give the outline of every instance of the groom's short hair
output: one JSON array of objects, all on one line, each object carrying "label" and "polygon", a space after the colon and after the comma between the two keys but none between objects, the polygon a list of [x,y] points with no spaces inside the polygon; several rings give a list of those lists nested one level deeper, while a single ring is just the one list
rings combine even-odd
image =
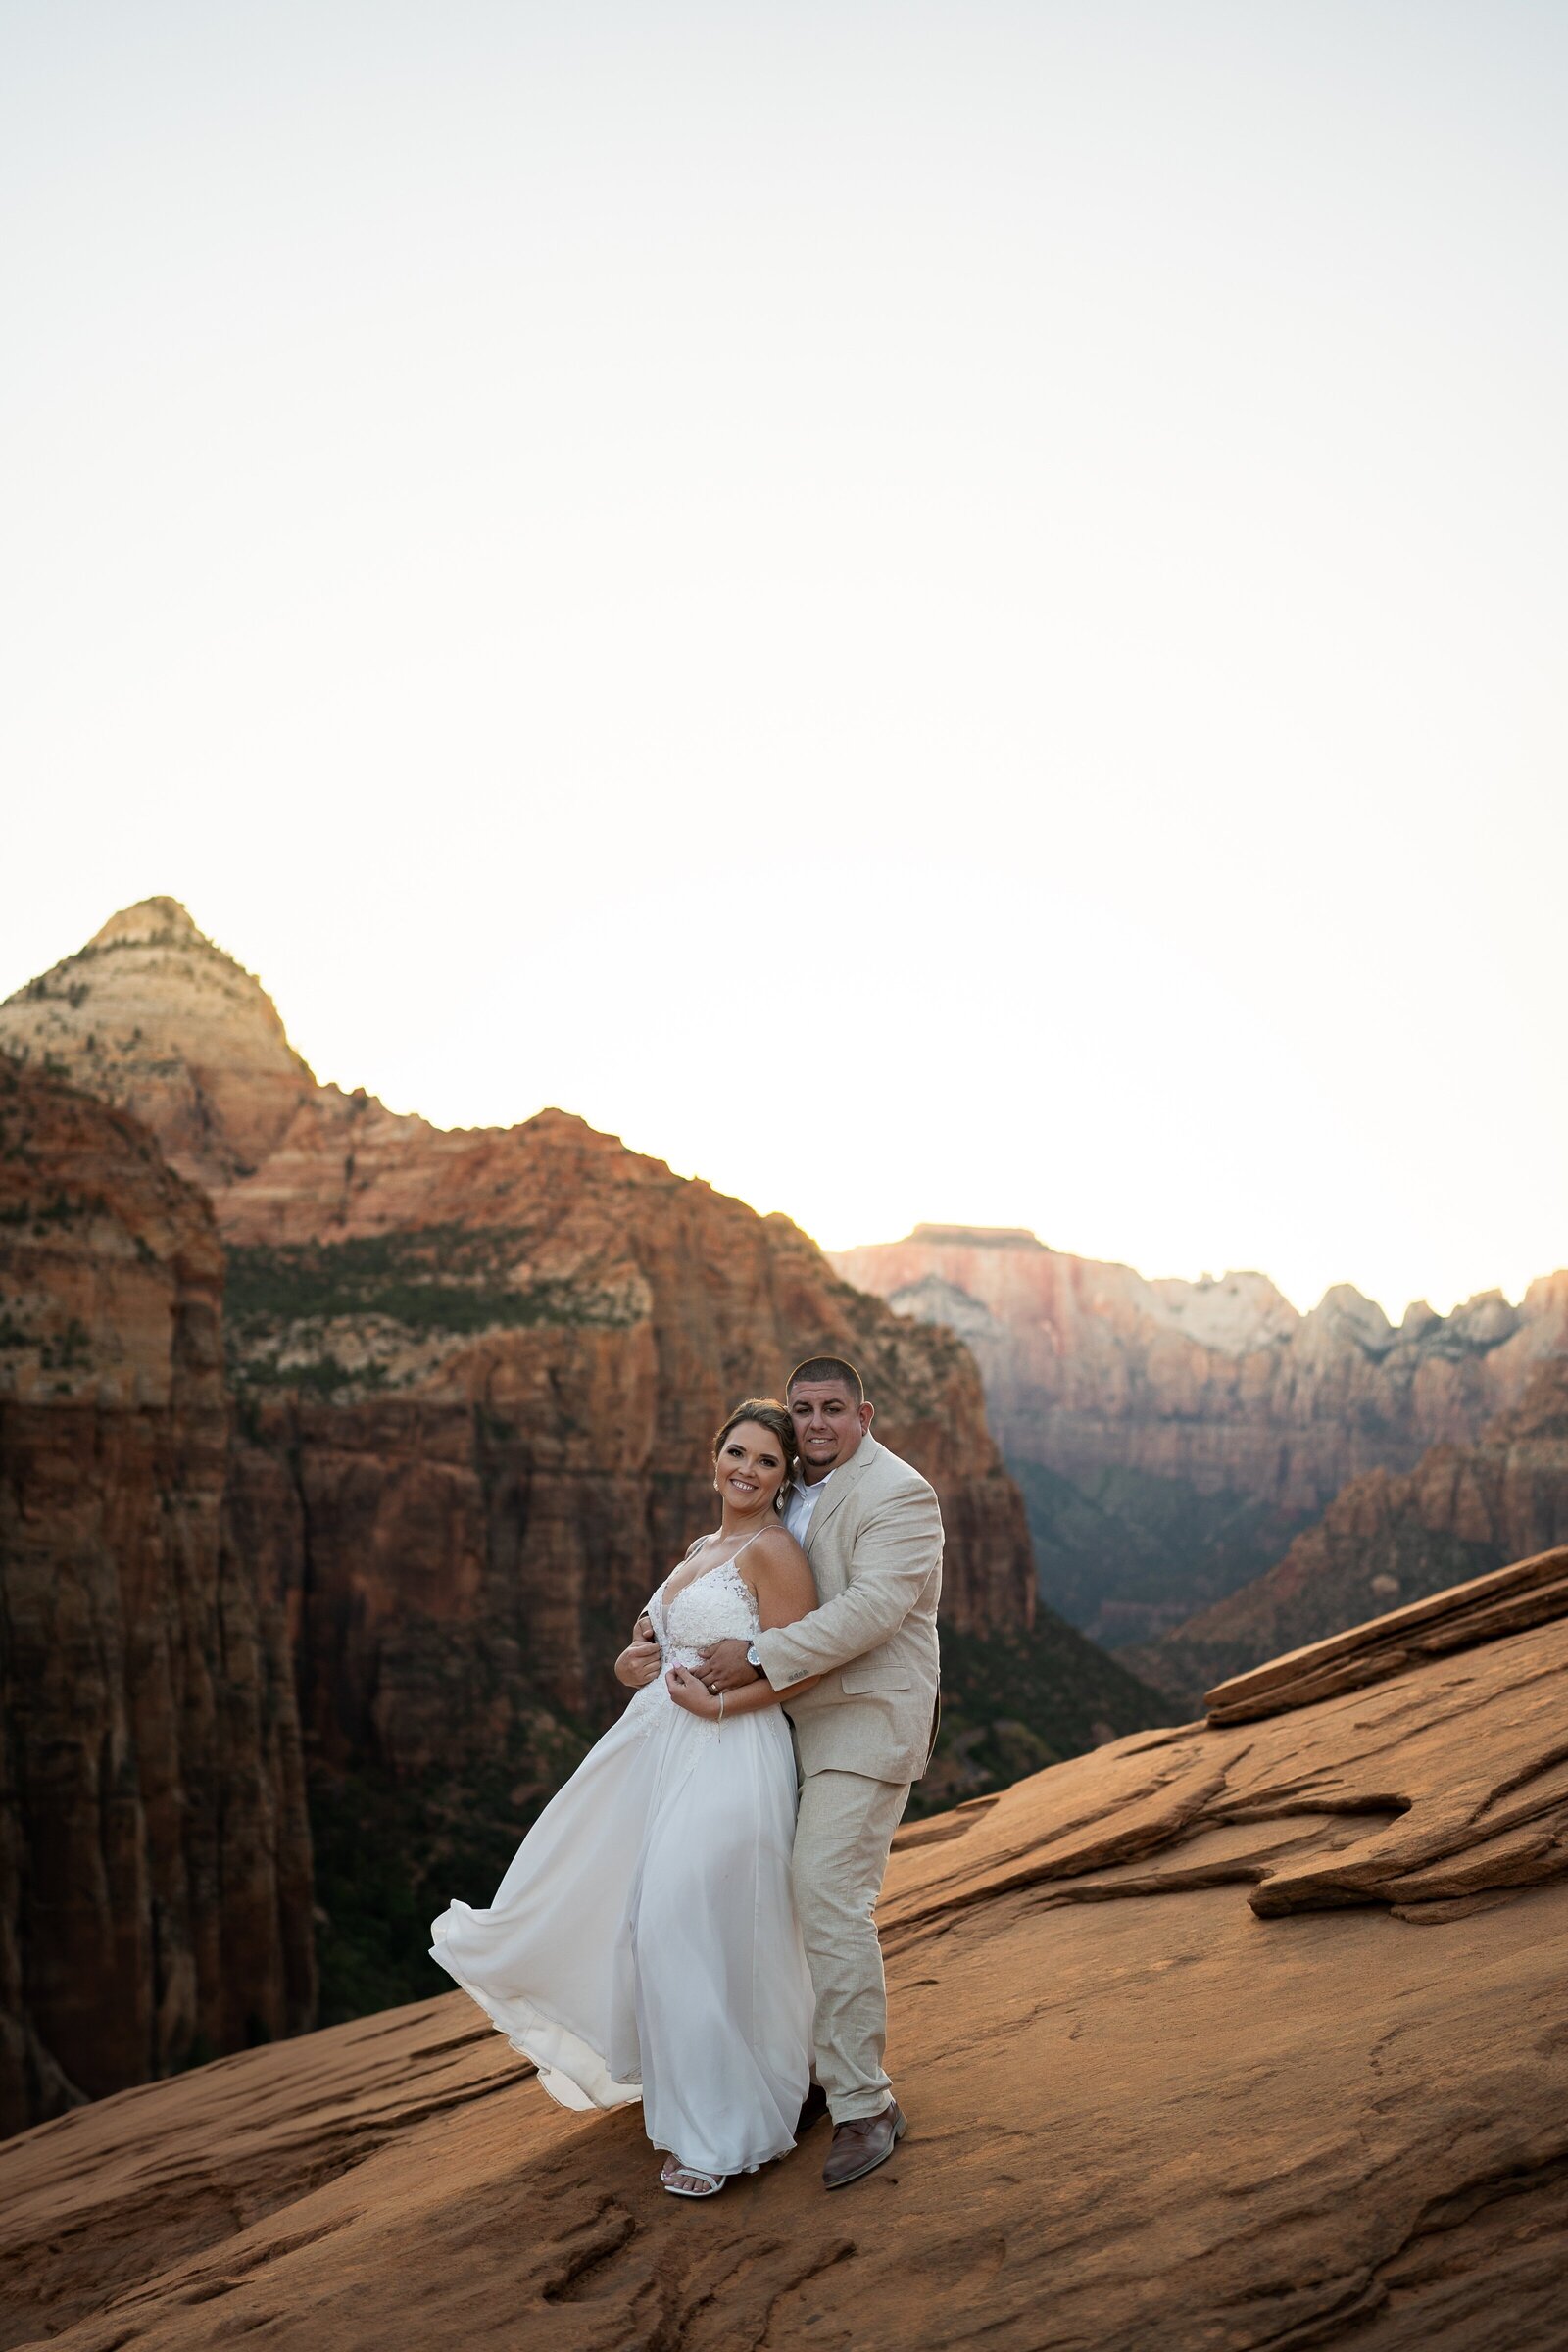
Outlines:
[{"label": "groom's short hair", "polygon": [[821,1355],[808,1358],[798,1364],[790,1374],[786,1386],[786,1397],[798,1383],[841,1382],[858,1407],[864,1401],[864,1391],[862,1381],[857,1369],[845,1359],[830,1355]]}]

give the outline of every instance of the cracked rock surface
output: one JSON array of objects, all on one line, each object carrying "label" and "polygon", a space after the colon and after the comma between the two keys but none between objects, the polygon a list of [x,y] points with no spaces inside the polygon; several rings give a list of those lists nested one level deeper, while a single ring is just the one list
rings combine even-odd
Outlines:
[{"label": "cracked rock surface", "polygon": [[823,2126],[789,2159],[700,2206],[664,2197],[636,2114],[582,2119],[550,2106],[521,2063],[457,1993],[214,2065],[58,2119],[0,2149],[0,2342],[105,2352],[257,2340],[325,2352],[403,2352],[446,2342],[585,2352],[986,2345],[1006,2352],[1291,2352],[1316,2345],[1558,2352],[1568,2334],[1568,2036],[1561,1955],[1568,1946],[1568,1614],[1541,1619],[1542,1595],[1562,1583],[1550,1561],[1514,1580],[1518,1630],[1497,1630],[1498,1589],[1455,1605],[1446,1622],[1485,1629],[1473,1643],[1393,1656],[1387,1628],[1367,1628],[1383,1679],[1252,1718],[1135,1736],[903,1834],[881,1909],[895,2026],[890,2061],[911,2133],[882,2171],[831,2197],[819,2185]]}]

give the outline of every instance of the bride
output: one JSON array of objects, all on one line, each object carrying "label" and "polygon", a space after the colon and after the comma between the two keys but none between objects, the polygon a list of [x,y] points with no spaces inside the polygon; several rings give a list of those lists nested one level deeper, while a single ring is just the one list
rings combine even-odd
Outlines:
[{"label": "bride", "polygon": [[650,2141],[668,2153],[661,2180],[674,2195],[705,2196],[790,2149],[809,2084],[813,1997],[789,1886],[797,1783],[791,1735],[777,1703],[811,1685],[776,1691],[764,1678],[715,1698],[693,1674],[707,1644],[792,1623],[817,1606],[807,1557],[778,1518],[797,1455],[791,1416],[773,1399],[747,1399],[728,1416],[712,1446],[722,1524],[698,1542],[659,1588],[613,1671],[634,1696],[526,1835],[487,1910],[456,1900],[433,1924],[431,1955],[537,2066],[542,2086],[568,2108],[611,2107],[641,2099]]}]

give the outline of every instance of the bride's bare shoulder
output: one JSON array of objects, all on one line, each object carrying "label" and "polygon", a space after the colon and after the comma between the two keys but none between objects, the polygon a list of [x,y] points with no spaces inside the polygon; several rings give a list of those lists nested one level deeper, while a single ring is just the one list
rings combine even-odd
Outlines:
[{"label": "bride's bare shoulder", "polygon": [[749,1553],[749,1564],[755,1563],[755,1572],[774,1579],[787,1578],[797,1581],[802,1575],[810,1580],[810,1570],[804,1548],[781,1523],[765,1530],[756,1538]]},{"label": "bride's bare shoulder", "polygon": [[756,1548],[765,1555],[775,1557],[806,1557],[804,1550],[780,1517],[760,1533],[756,1539]]}]

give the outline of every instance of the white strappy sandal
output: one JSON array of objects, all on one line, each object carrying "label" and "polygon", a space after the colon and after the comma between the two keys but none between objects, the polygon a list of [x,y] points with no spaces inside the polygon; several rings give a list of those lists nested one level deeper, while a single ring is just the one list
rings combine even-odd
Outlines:
[{"label": "white strappy sandal", "polygon": [[[669,2194],[689,2198],[705,2198],[717,2193],[724,2186],[728,2177],[714,2175],[695,2166],[685,2164],[671,2156],[661,2174],[662,2184]],[[705,2182],[704,2187],[684,2187],[676,2184],[682,2179]]]}]

